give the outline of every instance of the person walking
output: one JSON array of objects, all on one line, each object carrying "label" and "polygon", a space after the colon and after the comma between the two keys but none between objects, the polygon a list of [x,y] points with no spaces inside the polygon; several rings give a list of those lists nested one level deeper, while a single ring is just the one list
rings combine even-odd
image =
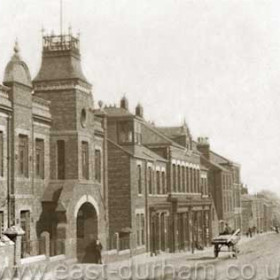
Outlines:
[{"label": "person walking", "polygon": [[99,239],[98,240],[97,238],[95,247],[96,255],[97,264],[102,264],[102,255],[101,253],[103,248],[101,243]]},{"label": "person walking", "polygon": [[248,232],[251,239],[252,237],[252,230],[250,226],[248,230]]}]

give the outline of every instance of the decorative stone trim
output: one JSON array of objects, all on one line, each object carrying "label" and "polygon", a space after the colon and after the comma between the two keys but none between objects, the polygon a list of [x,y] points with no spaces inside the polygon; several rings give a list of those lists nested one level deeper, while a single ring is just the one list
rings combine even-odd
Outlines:
[{"label": "decorative stone trim", "polygon": [[78,90],[85,93],[90,94],[91,92],[91,87],[89,86],[77,84],[77,82],[75,81],[59,81],[57,82],[42,82],[34,85],[34,90],[37,91],[49,91],[66,90],[73,89]]}]

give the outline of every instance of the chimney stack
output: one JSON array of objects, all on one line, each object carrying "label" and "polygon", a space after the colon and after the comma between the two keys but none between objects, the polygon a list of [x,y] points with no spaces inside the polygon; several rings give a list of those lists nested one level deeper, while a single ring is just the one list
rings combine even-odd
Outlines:
[{"label": "chimney stack", "polygon": [[128,110],[128,101],[126,97],[124,95],[120,102],[120,107],[123,109]]},{"label": "chimney stack", "polygon": [[210,146],[208,137],[198,137],[197,145],[197,149],[202,153],[205,158],[210,159]]},{"label": "chimney stack", "polygon": [[141,118],[143,118],[143,107],[139,102],[135,109],[135,115]]}]

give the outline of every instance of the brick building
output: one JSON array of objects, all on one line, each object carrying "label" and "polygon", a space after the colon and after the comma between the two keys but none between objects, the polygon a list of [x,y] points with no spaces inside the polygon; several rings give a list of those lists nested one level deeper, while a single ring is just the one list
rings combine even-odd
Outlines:
[{"label": "brick building", "polygon": [[45,236],[49,241],[47,250],[51,256],[63,254],[70,258],[78,257],[81,262],[90,256],[85,255],[93,240],[100,237],[102,243],[106,246],[108,225],[107,212],[107,151],[104,139],[106,135],[106,121],[102,114],[95,115],[93,108],[92,88],[83,74],[80,62],[79,39],[70,34],[59,36],[44,36],[41,69],[36,77],[32,82],[27,65],[21,59],[17,44],[14,50],[14,54],[6,68],[3,82],[5,86],[1,86],[0,145],[1,143],[1,213],[2,229],[15,225],[20,225],[25,232],[22,244],[22,257],[40,254],[40,237]]},{"label": "brick building", "polygon": [[201,154],[201,158],[202,164],[208,168],[209,184],[210,192],[213,198],[219,221],[219,232],[223,231],[225,223],[229,224],[231,228],[241,228],[241,208],[240,197],[241,193],[240,172],[240,166],[228,159],[210,150],[210,146],[207,138],[198,137],[197,148]]},{"label": "brick building", "polygon": [[1,237],[6,229],[15,225],[22,228],[24,232],[16,258],[27,258],[38,255],[44,255],[48,258],[60,255],[83,262],[94,261],[92,244],[95,239],[100,239],[105,251],[115,249],[134,253],[149,252],[157,254],[161,251],[193,250],[209,245],[213,234],[217,233],[218,221],[222,223],[226,221],[236,228],[241,226],[240,213],[240,178],[238,165],[211,151],[207,142],[202,139],[195,143],[186,122],[176,127],[158,127],[144,120],[143,107],[139,104],[135,109],[135,113],[129,112],[128,101],[124,96],[119,106],[95,108],[91,84],[87,80],[82,71],[79,38],[69,35],[43,35],[42,63],[37,76],[32,80],[27,66],[21,58],[16,44],[13,55],[6,68],[3,83],[0,87],[0,225]]},{"label": "brick building", "polygon": [[241,195],[242,215],[242,223],[243,233],[247,232],[249,228],[255,229],[256,232],[262,232],[271,231],[273,224],[273,203],[263,196],[258,194],[256,195],[246,194]]},{"label": "brick building", "polygon": [[[155,127],[144,120],[142,106],[138,105],[135,110],[135,115],[128,111],[128,100],[124,97],[120,103],[120,107],[105,107],[104,110],[107,116],[108,142],[108,187],[110,236],[118,235],[120,239],[130,236],[132,241],[130,245],[134,252],[147,251],[155,254],[161,251],[172,251],[187,249],[192,250],[191,246],[202,247],[209,244],[212,231],[212,201],[209,196],[208,189],[207,168],[200,166],[200,155],[193,144],[192,139],[186,124],[180,127]],[[126,232],[129,227],[130,232]]]}]

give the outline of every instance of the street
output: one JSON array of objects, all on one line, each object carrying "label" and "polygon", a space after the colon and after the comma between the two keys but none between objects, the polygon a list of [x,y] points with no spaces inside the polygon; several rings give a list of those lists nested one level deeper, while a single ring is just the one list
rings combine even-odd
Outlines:
[{"label": "street", "polygon": [[[272,233],[255,235],[253,238],[242,237],[239,243],[239,247],[240,251],[237,258],[233,258],[227,248],[219,254],[219,258],[214,258],[213,246],[202,251],[196,251],[194,255],[189,252],[170,254],[161,254],[156,257],[147,257],[139,255],[134,257],[132,262],[129,260],[102,265],[66,265],[58,265],[51,273],[47,273],[42,279],[63,279],[67,280],[76,279],[83,280],[96,279],[135,279],[154,279],[165,280],[169,279],[210,280],[241,280],[245,279],[266,280],[272,280],[280,279],[280,234]],[[22,279],[30,279],[30,275],[26,277]]]},{"label": "street", "polygon": [[[259,235],[251,239],[251,240],[245,237],[241,240],[239,248],[241,249],[237,259],[231,257],[229,252],[222,252],[216,260],[213,256],[213,251],[209,255],[209,251],[198,255],[192,258],[187,258],[179,260],[168,261],[168,263],[174,265],[178,271],[185,265],[192,267],[192,278],[185,278],[181,277],[181,279],[213,279],[217,280],[234,279],[256,279],[260,280],[273,279],[280,279],[280,272],[279,268],[280,260],[280,235],[275,233],[269,233],[271,234]],[[206,270],[207,277],[203,277]],[[200,266],[203,268],[198,268]]]}]

